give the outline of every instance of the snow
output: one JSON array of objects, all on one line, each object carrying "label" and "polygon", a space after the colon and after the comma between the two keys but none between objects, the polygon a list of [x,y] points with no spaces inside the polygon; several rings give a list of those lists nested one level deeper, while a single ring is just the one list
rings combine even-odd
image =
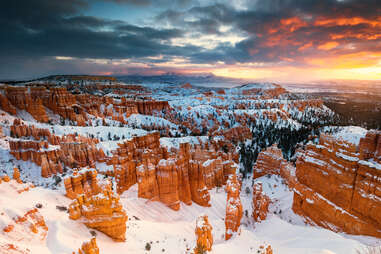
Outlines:
[{"label": "snow", "polygon": [[379,170],[381,170],[381,164],[374,161],[368,161],[360,160],[359,163],[360,164],[373,168]]},{"label": "snow", "polygon": [[[180,211],[173,211],[160,202],[154,202],[137,197],[137,184],[121,195],[121,202],[129,217],[127,224],[126,242],[118,243],[101,233],[97,231],[97,244],[103,254],[124,253],[146,253],[145,244],[152,241],[150,253],[168,253],[188,253],[187,249],[194,249],[196,240],[194,233],[197,218],[203,214],[208,215],[209,221],[213,228],[214,245],[211,254],[232,253],[255,253],[259,246],[266,243],[271,245],[275,253],[289,254],[302,254],[306,253],[321,254],[332,253],[337,254],[346,253],[351,254],[364,245],[359,242],[362,238],[352,239],[344,234],[339,234],[317,227],[306,226],[301,218],[291,211],[292,194],[277,175],[269,177],[262,177],[257,180],[263,182],[263,190],[273,201],[270,207],[270,213],[267,220],[254,224],[251,217],[251,193],[247,194],[242,190],[241,195],[243,209],[248,211],[248,217],[243,217],[239,234],[227,241],[224,240],[225,227],[224,223],[226,202],[226,192],[221,188],[211,190],[211,207],[202,207],[194,203],[190,206],[181,203]],[[78,221],[69,220],[67,213],[57,210],[56,206],[68,206],[71,201],[63,195],[63,191],[56,191],[37,187],[29,191],[19,194],[10,186],[16,184],[12,179],[11,183],[0,183],[0,213],[2,212],[8,216],[0,216],[0,226],[8,223],[10,217],[23,212],[33,207],[38,203],[42,204],[40,211],[44,218],[49,229],[46,241],[23,241],[15,243],[20,247],[29,248],[32,253],[51,254],[66,254],[78,249],[84,241],[91,239],[90,229]],[[0,243],[11,241],[1,231],[0,236]],[[250,188],[250,181],[245,180],[242,186]],[[376,242],[376,239],[367,238],[368,241]]]},{"label": "snow", "polygon": [[358,145],[361,138],[366,136],[367,130],[361,127],[355,126],[346,126],[344,127],[339,127],[337,131],[333,134],[333,137],[340,139],[353,144],[356,145]]}]

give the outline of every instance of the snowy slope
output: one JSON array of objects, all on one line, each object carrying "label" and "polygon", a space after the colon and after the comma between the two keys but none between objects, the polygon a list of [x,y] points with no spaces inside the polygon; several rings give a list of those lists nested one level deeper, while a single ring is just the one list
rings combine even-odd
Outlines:
[{"label": "snowy slope", "polygon": [[[253,224],[250,217],[251,211],[251,194],[246,194],[243,190],[241,196],[244,210],[248,210],[249,217],[243,216],[240,234],[228,241],[224,240],[225,227],[224,223],[226,199],[226,193],[222,188],[211,191],[211,199],[212,207],[206,208],[193,203],[190,207],[182,204],[180,211],[174,211],[159,202],[151,202],[137,197],[137,184],[121,195],[121,201],[129,217],[127,224],[126,242],[122,243],[113,242],[110,238],[97,231],[97,241],[101,254],[130,253],[146,253],[145,248],[146,243],[150,242],[152,247],[150,253],[189,253],[187,249],[191,250],[195,245],[195,238],[194,231],[197,216],[203,213],[208,215],[213,229],[214,245],[211,253],[216,254],[227,253],[255,253],[259,246],[264,243],[271,244],[275,253],[290,254],[332,254],[353,253],[363,245],[357,241],[321,228],[302,225],[302,219],[290,211],[290,193],[282,183],[279,177],[273,176],[269,178],[263,177],[256,180],[264,183],[264,190],[272,199],[272,211],[283,209],[282,214],[270,214],[267,220],[259,224]],[[29,248],[31,253],[48,254],[65,254],[70,253],[91,237],[90,230],[80,223],[69,219],[66,212],[57,210],[56,206],[67,206],[71,201],[63,195],[63,191],[55,191],[38,187],[26,192],[19,194],[10,186],[16,183],[12,179],[10,183],[0,183],[0,213],[7,215],[0,216],[0,225],[4,226],[9,215],[18,215],[39,203],[43,204],[40,211],[44,217],[49,229],[46,241],[29,242],[29,241],[14,243],[20,247]],[[9,241],[5,233],[0,232],[0,243]],[[243,186],[249,186],[251,181],[246,181]],[[288,220],[292,220],[291,224]]]}]

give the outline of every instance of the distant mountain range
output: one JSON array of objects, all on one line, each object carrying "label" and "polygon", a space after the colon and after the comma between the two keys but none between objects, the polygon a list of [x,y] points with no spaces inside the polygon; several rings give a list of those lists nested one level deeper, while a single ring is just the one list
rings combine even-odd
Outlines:
[{"label": "distant mountain range", "polygon": [[232,87],[240,85],[247,83],[247,81],[240,79],[228,78],[224,77],[216,76],[212,74],[190,75],[186,75],[171,73],[167,73],[162,75],[154,75],[150,76],[142,75],[137,75],[117,76],[118,80],[128,83],[140,84],[141,83],[149,83],[172,84],[179,85],[187,83],[197,86],[205,86],[212,87],[216,86],[221,87]]}]

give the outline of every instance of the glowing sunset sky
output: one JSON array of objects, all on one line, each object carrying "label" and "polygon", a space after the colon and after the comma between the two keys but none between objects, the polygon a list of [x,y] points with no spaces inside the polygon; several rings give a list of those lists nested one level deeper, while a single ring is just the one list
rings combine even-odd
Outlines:
[{"label": "glowing sunset sky", "polygon": [[16,0],[3,2],[0,11],[0,27],[2,36],[0,40],[0,79],[14,79],[33,78],[51,74],[104,74],[115,75],[138,74],[160,74],[168,72],[191,73],[212,73],[216,75],[241,78],[292,81],[302,81],[324,79],[381,79],[381,0],[216,0],[90,0]]}]

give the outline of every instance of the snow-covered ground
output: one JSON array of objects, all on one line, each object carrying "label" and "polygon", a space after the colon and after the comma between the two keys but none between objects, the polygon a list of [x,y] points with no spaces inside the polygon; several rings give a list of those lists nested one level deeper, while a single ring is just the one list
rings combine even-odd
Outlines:
[{"label": "snow-covered ground", "polygon": [[[214,244],[211,253],[219,254],[238,253],[256,253],[260,245],[271,244],[274,253],[291,254],[351,254],[363,246],[358,240],[376,243],[376,239],[361,237],[352,237],[317,227],[306,226],[301,218],[291,211],[292,194],[277,176],[268,177],[264,176],[255,181],[262,181],[264,190],[271,198],[273,202],[270,208],[270,213],[266,221],[254,224],[251,215],[251,192],[245,192],[247,186],[251,191],[251,180],[244,181],[241,196],[244,212],[240,233],[228,241],[224,241],[225,226],[224,222],[226,201],[226,194],[223,188],[211,190],[211,208],[205,208],[193,203],[190,207],[182,203],[180,211],[174,211],[159,202],[153,202],[137,197],[137,184],[121,195],[121,201],[129,217],[127,223],[126,242],[121,243],[113,241],[108,237],[97,231],[97,243],[102,254],[128,253],[189,253],[195,246],[195,238],[194,231],[197,217],[201,214],[207,214],[213,229]],[[13,180],[9,183],[0,183],[0,227],[4,227],[12,216],[21,215],[39,203],[43,206],[39,210],[44,217],[49,229],[46,241],[39,240],[15,242],[18,247],[30,249],[31,253],[48,254],[67,254],[79,248],[83,242],[91,238],[90,229],[79,222],[70,220],[66,212],[58,210],[55,206],[68,206],[71,201],[63,195],[62,189],[55,191],[38,187],[19,195],[11,185],[16,185]],[[0,244],[11,241],[2,230],[0,236]],[[152,250],[146,251],[145,246],[149,242]]]}]

